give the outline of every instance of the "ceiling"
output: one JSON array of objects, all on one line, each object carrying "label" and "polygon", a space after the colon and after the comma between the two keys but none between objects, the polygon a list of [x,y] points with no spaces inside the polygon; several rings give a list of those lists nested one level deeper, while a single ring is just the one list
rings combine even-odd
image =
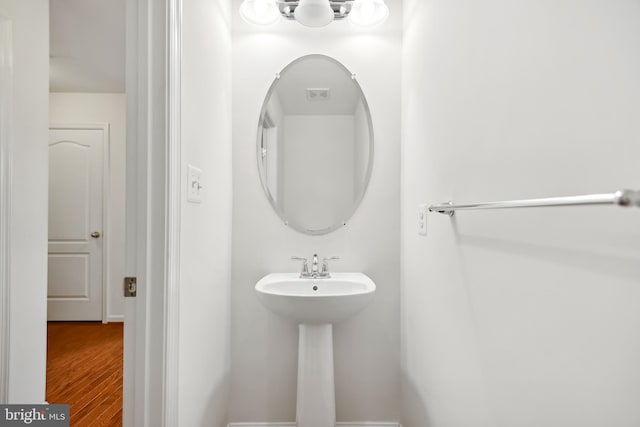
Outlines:
[{"label": "ceiling", "polygon": [[59,92],[125,93],[125,56],[126,0],[50,0],[50,92]]}]

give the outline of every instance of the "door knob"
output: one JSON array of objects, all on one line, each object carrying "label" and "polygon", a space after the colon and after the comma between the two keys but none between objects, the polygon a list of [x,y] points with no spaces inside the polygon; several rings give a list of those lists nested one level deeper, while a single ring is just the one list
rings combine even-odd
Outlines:
[{"label": "door knob", "polygon": [[92,231],[91,236],[92,238],[96,238],[96,239],[100,237],[101,235],[101,233],[97,231],[93,232]]}]

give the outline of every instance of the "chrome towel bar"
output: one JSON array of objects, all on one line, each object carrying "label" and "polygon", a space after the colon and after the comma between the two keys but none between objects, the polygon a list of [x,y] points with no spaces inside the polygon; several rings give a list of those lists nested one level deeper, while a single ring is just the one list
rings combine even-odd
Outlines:
[{"label": "chrome towel bar", "polygon": [[436,205],[432,205],[428,208],[430,212],[436,212],[452,216],[456,210],[497,209],[537,207],[567,206],[588,205],[606,205],[631,206],[640,207],[640,191],[626,190],[620,190],[613,193],[557,197],[519,200],[488,202],[468,204],[455,204],[451,201]]}]

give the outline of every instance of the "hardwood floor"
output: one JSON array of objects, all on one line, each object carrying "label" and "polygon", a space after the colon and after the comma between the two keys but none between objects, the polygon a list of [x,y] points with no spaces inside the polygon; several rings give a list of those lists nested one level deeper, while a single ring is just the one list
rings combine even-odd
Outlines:
[{"label": "hardwood floor", "polygon": [[49,322],[48,327],[47,379],[46,396],[47,401],[52,404],[70,404],[70,423],[71,427],[96,426],[122,426],[122,385],[123,363],[123,323],[104,324],[97,322]]}]

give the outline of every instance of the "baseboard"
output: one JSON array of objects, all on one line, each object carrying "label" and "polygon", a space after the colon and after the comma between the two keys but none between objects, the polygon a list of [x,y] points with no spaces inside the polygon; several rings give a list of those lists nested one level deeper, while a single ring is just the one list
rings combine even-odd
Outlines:
[{"label": "baseboard", "polygon": [[124,315],[108,315],[107,320],[109,323],[113,322],[115,323],[120,322],[124,322],[125,320]]},{"label": "baseboard", "polygon": [[[338,422],[335,427],[402,427],[400,423],[394,422]],[[229,423],[227,427],[296,427],[296,422],[286,422],[284,423]]]}]

